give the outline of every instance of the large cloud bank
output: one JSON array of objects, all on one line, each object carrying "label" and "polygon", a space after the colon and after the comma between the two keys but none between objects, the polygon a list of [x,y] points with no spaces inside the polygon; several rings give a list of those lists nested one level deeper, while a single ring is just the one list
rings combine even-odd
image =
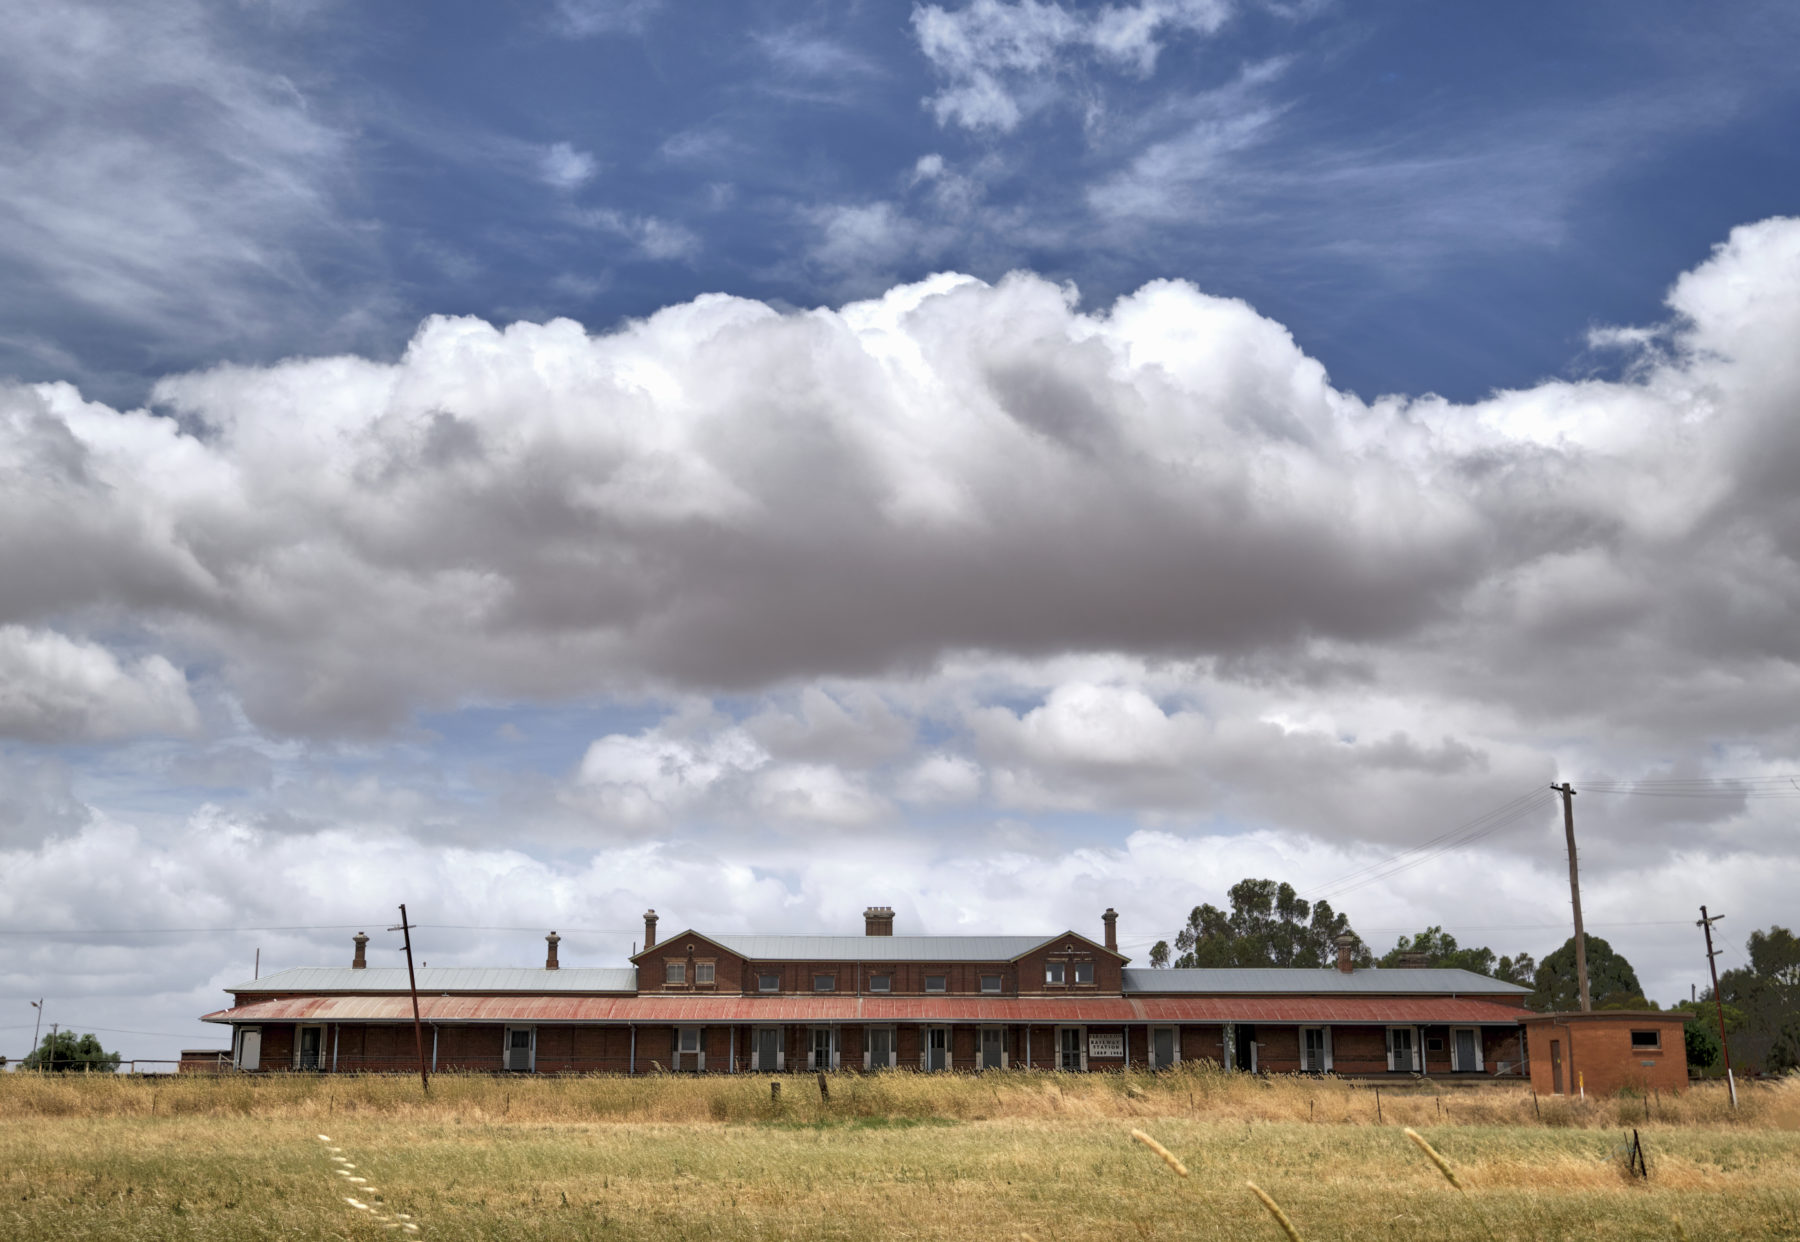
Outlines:
[{"label": "large cloud bank", "polygon": [[[1426,397],[1363,401],[1339,391],[1278,324],[1179,282],[1155,283],[1099,313],[1078,310],[1071,292],[1025,274],[992,285],[945,275],[840,309],[783,314],[757,302],[711,295],[597,336],[568,321],[495,327],[474,319],[430,319],[395,364],[342,356],[188,374],[158,384],[153,411],[114,411],[55,384],[0,396],[0,611],[12,679],[71,677],[44,654],[50,641],[129,648],[98,676],[126,700],[117,719],[167,727],[188,719],[157,655],[218,672],[264,728],[305,732],[384,730],[419,708],[471,700],[642,690],[758,688],[810,679],[909,676],[973,652],[1036,659],[1083,651],[1196,662],[1248,680],[1357,680],[1583,721],[1614,713],[1623,726],[1743,733],[1786,726],[1797,685],[1800,434],[1800,221],[1747,225],[1671,290],[1672,319],[1619,382],[1548,382],[1465,407]],[[0,727],[27,737],[69,728],[68,693],[12,691]]]}]

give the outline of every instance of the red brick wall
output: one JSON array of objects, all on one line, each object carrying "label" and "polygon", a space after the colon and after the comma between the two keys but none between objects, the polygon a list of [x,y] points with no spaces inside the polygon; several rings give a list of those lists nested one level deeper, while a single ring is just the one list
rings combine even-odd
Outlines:
[{"label": "red brick wall", "polygon": [[[1554,1023],[1534,1020],[1528,1026],[1532,1086],[1540,1095],[1554,1092],[1551,1042],[1562,1043],[1563,1092],[1572,1095],[1582,1088],[1590,1095],[1608,1095],[1622,1089],[1680,1091],[1686,1089],[1685,1023],[1678,1017],[1659,1015],[1616,1015],[1602,1011],[1587,1015],[1559,1015]],[[1631,1031],[1659,1031],[1662,1047],[1653,1050],[1632,1048]]]}]

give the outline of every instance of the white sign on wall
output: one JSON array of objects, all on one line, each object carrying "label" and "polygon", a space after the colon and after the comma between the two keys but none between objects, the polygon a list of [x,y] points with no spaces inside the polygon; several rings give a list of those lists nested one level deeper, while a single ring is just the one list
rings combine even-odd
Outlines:
[{"label": "white sign on wall", "polygon": [[1094,1059],[1124,1059],[1124,1038],[1122,1034],[1089,1034],[1089,1058]]}]

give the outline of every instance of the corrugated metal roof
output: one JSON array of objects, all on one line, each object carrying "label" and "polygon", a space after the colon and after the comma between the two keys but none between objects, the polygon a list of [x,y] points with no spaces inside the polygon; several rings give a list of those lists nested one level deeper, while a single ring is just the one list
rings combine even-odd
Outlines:
[{"label": "corrugated metal roof", "polygon": [[[1513,1006],[1473,998],[1290,997],[1003,998],[788,997],[778,998],[698,997],[531,997],[420,996],[420,1013],[424,1021],[446,1023],[619,1024],[714,1024],[908,1022],[1080,1023],[1233,1022],[1370,1024],[1514,1024],[1527,1014]],[[410,999],[402,996],[302,997],[261,1001],[206,1015],[202,1020],[217,1023],[328,1022],[411,1022]]]},{"label": "corrugated metal roof", "polygon": [[1335,969],[1257,968],[1223,969],[1161,969],[1125,968],[1122,991],[1127,994],[1197,994],[1220,995],[1271,994],[1443,995],[1484,994],[1499,996],[1524,996],[1532,990],[1460,969],[1360,969],[1348,974]]},{"label": "corrugated metal roof", "polygon": [[[632,993],[638,988],[635,968],[564,968],[554,971],[538,968],[425,967],[416,971],[419,993]],[[409,991],[408,971],[397,967],[300,967],[232,985],[224,990],[235,993],[397,993]]]},{"label": "corrugated metal roof", "polygon": [[707,938],[741,956],[755,961],[911,961],[1004,962],[1023,955],[1056,937],[1050,936],[894,936],[816,935],[708,935]]}]

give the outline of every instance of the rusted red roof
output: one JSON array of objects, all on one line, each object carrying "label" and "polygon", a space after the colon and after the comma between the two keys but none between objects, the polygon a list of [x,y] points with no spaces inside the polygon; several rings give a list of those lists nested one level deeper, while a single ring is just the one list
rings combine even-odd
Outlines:
[{"label": "rusted red roof", "polygon": [[[1354,997],[1235,997],[1227,996],[1050,998],[807,996],[799,997],[420,996],[419,1005],[423,1020],[444,1023],[615,1024],[946,1023],[1182,1023],[1514,1024],[1529,1014],[1509,1004],[1465,998]],[[315,1022],[411,1022],[413,1009],[407,996],[320,996],[259,1001],[206,1015],[202,1020],[216,1023]]]}]

